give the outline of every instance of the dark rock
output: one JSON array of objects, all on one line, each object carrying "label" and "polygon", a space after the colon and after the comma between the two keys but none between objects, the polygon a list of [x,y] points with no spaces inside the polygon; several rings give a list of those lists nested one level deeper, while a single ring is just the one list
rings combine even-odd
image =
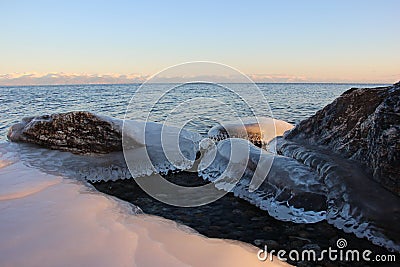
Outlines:
[{"label": "dark rock", "polygon": [[242,211],[238,209],[234,209],[233,211],[232,209],[232,214],[237,215],[241,215],[244,213]]},{"label": "dark rock", "polygon": [[306,231],[302,230],[298,232],[298,234],[300,237],[305,238],[309,236],[309,233]]},{"label": "dark rock", "polygon": [[312,210],[317,211],[326,210],[327,208],[327,200],[325,195],[311,192],[298,192],[294,193],[284,189],[276,198],[277,201],[285,201],[285,199],[288,199],[287,202],[290,205],[297,208],[302,208],[307,211]]},{"label": "dark rock", "polygon": [[343,157],[358,161],[370,172],[373,179],[389,190],[400,196],[400,82],[392,86],[373,88],[353,88],[347,91],[313,116],[303,121],[286,135],[285,139],[305,144],[321,146],[338,153]]},{"label": "dark rock", "polygon": [[268,225],[263,227],[263,231],[269,232],[273,232],[274,231],[274,227]]},{"label": "dark rock", "polygon": [[222,227],[213,225],[211,226],[207,229],[214,231],[219,231],[222,229],[220,228]]},{"label": "dark rock", "polygon": [[272,249],[276,249],[280,247],[280,245],[277,241],[273,240],[265,240],[264,244],[269,248]]},{"label": "dark rock", "polygon": [[24,118],[21,122],[14,125],[10,128],[7,136],[9,140],[16,142],[24,142],[31,143],[43,146],[47,148],[61,150],[79,154],[86,153],[107,153],[122,150],[122,137],[120,124],[116,123],[106,117],[100,117],[89,112],[76,111],[72,112]]},{"label": "dark rock", "polygon": [[290,243],[291,248],[294,249],[298,250],[300,248],[304,245],[307,241],[297,239],[291,242]]},{"label": "dark rock", "polygon": [[315,251],[317,255],[319,255],[321,251],[321,247],[317,244],[307,244],[303,246],[302,249],[303,250],[310,250]]},{"label": "dark rock", "polygon": [[255,239],[257,240],[253,240],[255,241],[253,242],[256,246],[260,246],[265,244],[265,240],[259,239]]}]

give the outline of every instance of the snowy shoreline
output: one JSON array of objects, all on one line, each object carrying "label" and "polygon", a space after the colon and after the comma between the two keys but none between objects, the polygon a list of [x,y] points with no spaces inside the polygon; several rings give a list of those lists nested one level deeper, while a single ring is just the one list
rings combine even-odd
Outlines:
[{"label": "snowy shoreline", "polygon": [[[3,146],[0,173],[0,207],[1,213],[0,230],[2,237],[0,244],[0,265],[5,266],[188,266],[241,266],[246,265],[261,266],[265,264],[257,259],[257,248],[245,243],[206,238],[190,229],[163,218],[135,213],[136,208],[132,205],[101,193],[78,181],[43,173],[35,168],[29,168],[19,161],[9,160],[15,155],[5,155]],[[284,266],[282,262],[274,261],[275,266]],[[216,259],[210,262],[210,258]]]}]

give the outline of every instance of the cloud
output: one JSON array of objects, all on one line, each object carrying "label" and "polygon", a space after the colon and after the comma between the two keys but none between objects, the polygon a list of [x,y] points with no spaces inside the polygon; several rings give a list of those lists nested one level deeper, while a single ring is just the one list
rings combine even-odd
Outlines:
[{"label": "cloud", "polygon": [[[71,84],[114,84],[137,83],[143,83],[151,76],[139,74],[117,74],[113,73],[105,74],[69,73],[59,72],[43,73],[29,72],[31,73],[18,73],[0,74],[0,85],[5,86],[36,85],[48,85]],[[228,76],[214,76],[207,75],[203,76],[159,77],[151,81],[155,82],[184,82],[199,81],[222,82],[248,82],[242,76],[238,77]],[[306,77],[281,74],[248,74],[250,79],[256,82],[306,82],[307,78]]]},{"label": "cloud", "polygon": [[0,85],[6,86],[19,85],[45,85],[68,84],[105,84],[138,83],[142,83],[147,79],[147,75],[133,74],[97,74],[75,73],[65,73],[61,72],[59,73],[55,72],[49,73],[37,73],[34,72],[30,73],[20,73],[0,74]]},{"label": "cloud", "polygon": [[308,77],[283,74],[250,74],[248,75],[253,81],[263,83],[261,82],[270,83],[281,83],[300,82],[305,82],[310,81],[306,78]]}]

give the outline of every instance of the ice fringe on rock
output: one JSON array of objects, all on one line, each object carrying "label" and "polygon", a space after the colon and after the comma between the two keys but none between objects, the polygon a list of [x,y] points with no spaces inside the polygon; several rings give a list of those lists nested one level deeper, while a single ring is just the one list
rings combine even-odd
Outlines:
[{"label": "ice fringe on rock", "polygon": [[385,247],[392,251],[400,251],[400,229],[397,224],[400,220],[400,201],[398,197],[383,188],[376,182],[369,178],[364,169],[360,166],[358,162],[342,158],[331,151],[322,149],[318,147],[302,145],[292,141],[279,138],[277,146],[278,151],[284,155],[290,157],[311,168],[321,177],[321,181],[325,184],[328,190],[328,207],[326,216],[328,223],[332,224],[336,227],[348,233],[353,233],[360,238],[366,238],[377,245]]},{"label": "ice fringe on rock", "polygon": [[326,189],[322,184],[318,175],[309,168],[299,163],[293,159],[272,154],[255,146],[245,139],[231,138],[219,142],[216,146],[209,145],[203,156],[198,168],[199,175],[205,179],[213,182],[218,189],[231,191],[237,196],[244,199],[266,211],[272,216],[280,220],[301,223],[313,223],[325,219],[326,209],[325,205],[326,199]]},{"label": "ice fringe on rock", "polygon": [[[75,111],[70,112],[26,118],[11,127],[8,136],[10,140],[15,142],[30,143],[25,145],[20,145],[21,149],[32,147],[31,143],[54,150],[49,150],[40,148],[35,152],[23,155],[28,163],[51,171],[55,166],[59,166],[58,170],[53,170],[64,175],[78,177],[92,181],[104,181],[147,176],[157,173],[166,173],[173,171],[190,169],[195,161],[198,150],[198,144],[200,140],[200,135],[176,127],[165,125],[159,123],[117,119],[88,112]],[[59,151],[57,150],[72,152],[73,154]]]},{"label": "ice fringe on rock", "polygon": [[123,145],[125,158],[130,171],[133,177],[147,176],[153,173],[159,173],[164,174],[170,171],[185,170],[190,169],[193,165],[198,154],[201,137],[199,134],[175,127],[152,122],[146,122],[126,120],[123,127]]}]

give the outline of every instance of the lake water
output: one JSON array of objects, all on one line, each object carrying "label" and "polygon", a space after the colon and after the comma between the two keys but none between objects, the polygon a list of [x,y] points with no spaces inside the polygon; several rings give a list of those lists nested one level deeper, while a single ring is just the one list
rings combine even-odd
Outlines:
[{"label": "lake water", "polygon": [[[147,85],[141,97],[134,100],[127,110],[130,101],[141,84],[117,85],[75,85],[41,86],[0,87],[0,112],[1,116],[0,139],[4,140],[8,129],[12,124],[20,121],[23,117],[76,110],[84,110],[119,118],[124,118],[126,112],[129,119],[146,119],[150,105],[152,106],[151,113],[147,119],[158,122],[168,118],[168,122],[179,123],[187,121],[187,127],[204,135],[217,121],[232,120],[236,116],[240,117],[251,116],[250,107],[269,104],[272,114],[267,106],[265,113],[260,115],[269,116],[292,123],[296,123],[310,116],[347,90],[353,87],[371,87],[382,86],[375,84],[260,84],[256,85],[265,97],[266,101],[253,94],[253,98],[243,105],[239,96],[228,90],[209,84],[195,83],[182,86],[170,84],[157,84]],[[195,99],[190,104],[189,109],[196,112],[196,118],[188,118],[187,112],[174,112],[174,108],[181,104]],[[242,92],[256,90],[253,84],[224,84],[223,87]],[[149,99],[142,96],[161,95],[157,103],[149,103]],[[166,94],[160,94],[167,88],[175,88]]]}]

